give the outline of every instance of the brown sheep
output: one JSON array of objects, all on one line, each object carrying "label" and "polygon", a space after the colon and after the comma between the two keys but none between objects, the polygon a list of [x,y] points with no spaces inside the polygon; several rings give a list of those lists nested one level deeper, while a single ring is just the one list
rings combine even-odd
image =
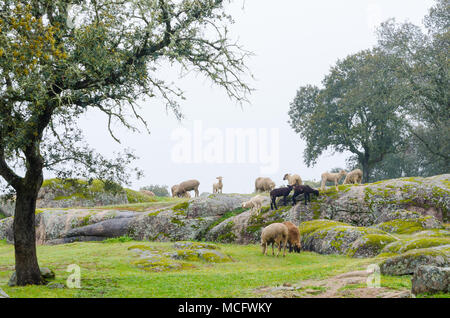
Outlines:
[{"label": "brown sheep", "polygon": [[345,179],[344,180],[343,184],[360,184],[362,180],[363,173],[362,170],[358,169],[355,169],[347,174]]},{"label": "brown sheep", "polygon": [[199,192],[198,188],[200,183],[198,180],[192,179],[193,180],[188,180],[181,183],[180,183],[174,190],[172,186],[172,191],[175,190],[173,196],[175,193],[175,196],[183,196],[185,192],[186,192],[194,190],[195,192],[195,197],[197,197],[199,196]]},{"label": "brown sheep", "polygon": [[301,177],[297,174],[293,174],[293,175],[287,173],[286,175],[285,173],[283,180],[287,180],[289,185],[303,185]]},{"label": "brown sheep", "polygon": [[288,237],[288,230],[287,226],[281,223],[272,223],[263,229],[261,235],[261,241],[262,251],[263,255],[267,255],[267,245],[272,243],[272,255],[274,255],[274,244],[278,244],[278,251],[277,256],[278,258],[282,246],[284,246],[283,257],[285,257],[286,253],[286,248]]},{"label": "brown sheep", "polygon": [[275,188],[275,184],[270,178],[258,177],[255,181],[255,192],[265,192],[273,190]]},{"label": "brown sheep", "polygon": [[295,253],[300,253],[301,248],[299,228],[292,223],[288,221],[282,223],[287,226],[288,230],[288,240],[289,252],[292,252],[293,249]]}]

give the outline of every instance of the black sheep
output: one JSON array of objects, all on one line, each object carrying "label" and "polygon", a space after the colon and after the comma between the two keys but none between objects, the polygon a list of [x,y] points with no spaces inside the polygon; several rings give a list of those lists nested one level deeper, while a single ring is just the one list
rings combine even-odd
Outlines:
[{"label": "black sheep", "polygon": [[319,196],[319,191],[314,189],[307,185],[298,185],[294,186],[294,193],[292,199],[293,197],[293,205],[295,205],[296,204],[295,197],[303,193],[304,195],[304,199],[305,205],[307,205],[307,201],[311,201],[310,196],[310,194],[315,194],[313,195]]},{"label": "black sheep", "polygon": [[277,209],[276,202],[276,198],[279,197],[283,196],[284,198],[284,205],[287,205],[287,197],[290,193],[293,187],[294,186],[289,185],[286,187],[278,188],[273,190],[270,192],[271,202],[271,208],[272,210],[274,206],[276,210]]}]

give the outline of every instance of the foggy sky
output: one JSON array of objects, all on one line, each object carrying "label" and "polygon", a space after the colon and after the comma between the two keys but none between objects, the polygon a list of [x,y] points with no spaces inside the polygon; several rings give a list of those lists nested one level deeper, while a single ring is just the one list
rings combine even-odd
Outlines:
[{"label": "foggy sky", "polygon": [[[204,77],[193,74],[178,80],[178,70],[165,67],[161,69],[164,78],[171,79],[184,90],[187,98],[182,104],[182,110],[186,118],[179,123],[173,114],[167,113],[162,100],[149,100],[141,102],[143,117],[148,121],[151,132],[150,136],[143,129],[141,134],[128,132],[118,127],[116,131],[122,143],[118,144],[109,136],[106,127],[106,119],[102,114],[90,111],[83,118],[80,123],[90,145],[102,154],[109,155],[126,147],[132,148],[140,158],[135,164],[144,171],[145,177],[139,181],[133,180],[132,187],[136,189],[148,184],[165,184],[170,186],[187,179],[197,178],[200,182],[200,192],[212,192],[212,185],[216,176],[224,176],[224,192],[248,193],[253,191],[255,178],[262,175],[271,177],[279,186],[284,183],[282,179],[285,172],[298,173],[303,179],[318,180],[322,172],[337,167],[344,167],[348,153],[338,154],[327,153],[322,155],[314,167],[306,167],[303,161],[303,150],[306,144],[292,130],[287,122],[289,105],[300,86],[308,84],[319,85],[324,76],[338,59],[371,47],[376,43],[375,27],[387,18],[395,17],[398,22],[407,20],[416,24],[421,24],[423,17],[434,2],[430,0],[338,0],[316,0],[312,1],[290,0],[247,0],[237,1],[228,7],[236,22],[231,28],[232,35],[246,49],[256,54],[248,60],[248,66],[256,79],[249,84],[256,90],[249,97],[250,103],[241,106],[230,100],[222,89],[213,86]],[[192,132],[195,121],[201,121],[204,129],[215,128],[217,132],[225,132],[227,128],[279,129],[279,169],[272,173],[262,174],[258,163],[237,164],[175,163],[171,157],[175,142],[170,138],[175,129],[185,128]]]}]

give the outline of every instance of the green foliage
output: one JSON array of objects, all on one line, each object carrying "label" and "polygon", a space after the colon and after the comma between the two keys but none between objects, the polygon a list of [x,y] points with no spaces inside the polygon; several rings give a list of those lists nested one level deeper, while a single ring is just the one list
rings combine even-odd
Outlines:
[{"label": "green foliage", "polygon": [[169,197],[170,195],[169,191],[168,190],[168,186],[166,185],[148,185],[150,186],[145,186],[140,189],[143,190],[152,191],[156,196],[163,197]]},{"label": "green foliage", "polygon": [[139,203],[154,202],[158,201],[153,197],[145,194],[141,192],[126,188],[125,190],[127,195],[128,202],[133,204],[134,203]]},{"label": "green foliage", "polygon": [[400,97],[395,94],[396,84],[390,71],[390,61],[377,50],[367,50],[349,56],[337,63],[323,81],[323,89],[310,86],[300,87],[291,105],[289,112],[291,127],[305,139],[307,144],[304,157],[307,165],[314,164],[323,151],[329,148],[339,152],[349,151],[355,155],[367,179],[368,174],[375,163],[380,162],[386,154],[393,153],[401,142],[402,131],[404,126],[403,119],[398,113]]}]

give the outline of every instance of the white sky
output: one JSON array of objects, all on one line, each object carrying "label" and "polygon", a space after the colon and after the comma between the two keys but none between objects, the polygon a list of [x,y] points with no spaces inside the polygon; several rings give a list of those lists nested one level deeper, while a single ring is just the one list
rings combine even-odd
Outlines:
[{"label": "white sky", "polygon": [[[141,159],[134,163],[144,171],[145,177],[139,181],[133,180],[132,187],[136,189],[147,184],[165,184],[170,186],[187,179],[197,178],[200,182],[200,192],[212,192],[212,184],[216,181],[215,176],[224,176],[224,192],[248,193],[253,191],[255,178],[262,175],[271,177],[278,185],[282,185],[284,172],[297,173],[304,179],[319,179],[321,173],[337,166],[344,167],[347,154],[323,154],[315,166],[308,168],[303,161],[304,142],[292,130],[287,122],[289,105],[299,87],[308,84],[319,85],[324,76],[337,60],[360,50],[369,48],[376,43],[375,26],[388,18],[395,17],[398,22],[407,20],[420,25],[429,7],[433,5],[433,0],[316,0],[312,1],[290,0],[240,0],[229,6],[236,23],[230,27],[233,35],[243,47],[255,53],[247,65],[257,79],[250,84],[255,90],[250,97],[250,104],[244,104],[242,109],[228,98],[222,89],[211,86],[210,82],[199,76],[191,76],[178,80],[176,70],[162,69],[165,78],[171,78],[185,91],[187,99],[181,105],[186,118],[180,124],[171,113],[166,113],[164,104],[157,100],[142,102],[142,116],[149,122],[151,133],[134,134],[118,129],[118,134],[123,142],[120,146],[107,134],[105,117],[89,111],[80,123],[91,146],[107,156],[126,147],[132,148]],[[204,129],[217,128],[224,133],[226,128],[278,128],[280,136],[279,157],[279,169],[271,174],[261,174],[260,164],[184,164],[172,162],[171,153],[175,143],[170,136],[175,129],[183,127],[191,130],[195,120],[201,120]]]}]

